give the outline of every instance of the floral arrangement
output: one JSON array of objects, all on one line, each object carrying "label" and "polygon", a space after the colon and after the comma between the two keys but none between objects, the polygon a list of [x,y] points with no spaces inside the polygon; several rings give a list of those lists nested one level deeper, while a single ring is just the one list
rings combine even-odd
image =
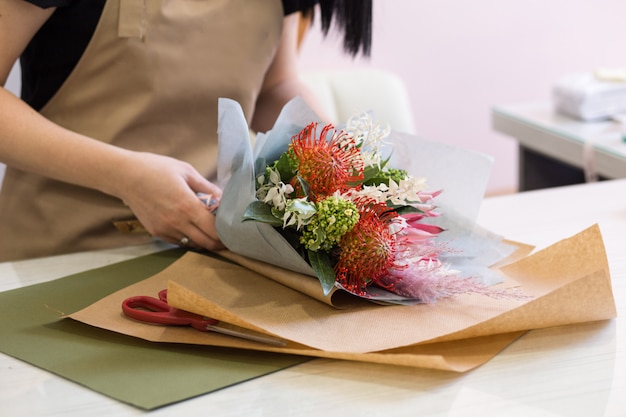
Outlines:
[{"label": "floral arrangement", "polygon": [[389,139],[390,129],[373,122],[369,114],[361,114],[350,119],[342,130],[330,125],[321,126],[316,122],[310,123],[292,137],[288,146],[275,161],[262,161],[256,177],[256,199],[247,206],[242,220],[265,223],[274,227],[312,268],[327,295],[335,285],[361,297],[371,298],[376,289],[383,289],[404,298],[420,302],[433,302],[439,298],[461,293],[475,292],[490,295],[503,295],[503,292],[492,290],[480,280],[464,277],[441,258],[451,249],[436,239],[445,229],[423,220],[440,216],[434,201],[442,191],[429,191],[425,179],[411,176],[407,171],[389,166],[389,158],[384,158],[380,151]]}]

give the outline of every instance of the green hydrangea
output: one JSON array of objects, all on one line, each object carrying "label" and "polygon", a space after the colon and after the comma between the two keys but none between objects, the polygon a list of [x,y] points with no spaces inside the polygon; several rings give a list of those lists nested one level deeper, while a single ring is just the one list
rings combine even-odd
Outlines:
[{"label": "green hydrangea", "polygon": [[316,213],[305,227],[299,241],[304,245],[306,249],[314,251],[323,250],[328,250],[337,245],[342,236],[353,228],[359,220],[359,214],[356,205],[352,202],[337,196],[332,196],[315,203]]},{"label": "green hydrangea", "polygon": [[364,182],[366,186],[367,185],[377,185],[381,183],[389,184],[389,180],[393,180],[394,182],[398,183],[406,178],[408,174],[407,170],[392,168],[386,168],[381,170],[372,178]]}]

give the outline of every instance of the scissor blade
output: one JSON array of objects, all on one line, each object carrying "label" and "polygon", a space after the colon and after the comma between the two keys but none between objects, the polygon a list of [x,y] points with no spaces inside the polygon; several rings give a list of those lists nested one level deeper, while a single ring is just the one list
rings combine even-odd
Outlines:
[{"label": "scissor blade", "polygon": [[287,344],[284,340],[258,334],[254,334],[247,332],[232,329],[221,326],[213,325],[207,325],[207,329],[214,332],[226,335],[258,342],[278,346],[284,346]]}]

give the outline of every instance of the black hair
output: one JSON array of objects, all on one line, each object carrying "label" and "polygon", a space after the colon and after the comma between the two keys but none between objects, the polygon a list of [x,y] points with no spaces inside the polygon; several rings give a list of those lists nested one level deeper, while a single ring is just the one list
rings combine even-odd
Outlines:
[{"label": "black hair", "polygon": [[314,20],[314,9],[316,5],[319,5],[321,17],[321,26],[324,36],[328,35],[331,28],[338,30],[343,36],[343,43],[344,51],[355,57],[359,53],[365,56],[370,56],[371,49],[372,27],[372,0],[294,0],[288,5],[293,6],[293,10],[299,10]]},{"label": "black hair", "polygon": [[370,56],[371,51],[372,25],[372,0],[319,0],[321,19],[321,24],[324,35],[327,35],[334,21],[334,26],[342,32],[344,37],[343,42],[343,46],[345,51],[355,57],[359,52],[366,56]]}]

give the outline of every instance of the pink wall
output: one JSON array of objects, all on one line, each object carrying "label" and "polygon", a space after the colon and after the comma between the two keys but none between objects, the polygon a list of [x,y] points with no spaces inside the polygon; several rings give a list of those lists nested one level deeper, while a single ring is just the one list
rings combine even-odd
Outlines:
[{"label": "pink wall", "polygon": [[374,26],[372,56],[370,60],[351,59],[342,54],[335,35],[323,40],[315,26],[303,44],[301,66],[303,71],[322,69],[368,66],[394,71],[404,79],[408,87],[418,134],[423,137],[477,150],[494,156],[496,161],[487,192],[494,193],[515,190],[517,181],[517,152],[514,140],[491,130],[490,110],[493,105],[526,101],[548,101],[553,81],[563,74],[572,71],[589,71],[599,67],[626,66],[623,42],[626,38],[626,3],[622,0],[409,0],[374,0]]},{"label": "pink wall", "polygon": [[[370,60],[352,59],[342,54],[335,35],[323,40],[317,26],[307,36],[302,50],[301,65],[303,71],[368,66],[394,71],[404,79],[408,88],[418,134],[423,137],[481,151],[495,157],[494,169],[488,189],[490,193],[515,190],[517,180],[517,154],[515,140],[492,131],[490,123],[490,110],[493,105],[525,101],[545,101],[550,99],[551,86],[556,78],[569,71],[589,71],[599,67],[626,66],[626,52],[623,43],[626,38],[626,0],[374,0],[374,27],[372,55]],[[15,71],[7,84],[8,89],[17,90],[19,82]]]}]

